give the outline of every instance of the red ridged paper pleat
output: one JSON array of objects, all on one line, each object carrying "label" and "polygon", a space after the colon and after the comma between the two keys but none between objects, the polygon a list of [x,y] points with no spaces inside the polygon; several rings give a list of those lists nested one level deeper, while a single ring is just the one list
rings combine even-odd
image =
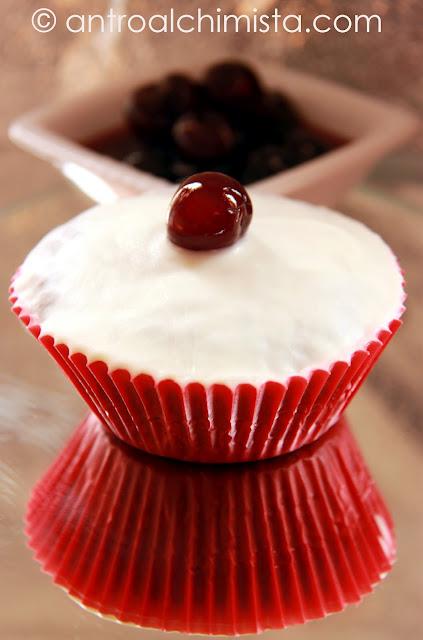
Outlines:
[{"label": "red ridged paper pleat", "polygon": [[201,466],[154,458],[130,448],[109,436],[93,414],[80,427],[33,491],[28,507],[26,529],[29,543],[44,570],[53,576],[54,581],[85,606],[118,620],[146,627],[195,633],[232,635],[286,627],[342,610],[347,604],[359,602],[390,569],[396,552],[391,518],[343,419],[318,441],[293,454],[255,464]]},{"label": "red ridged paper pleat", "polygon": [[292,451],[315,440],[334,424],[401,323],[397,318],[362,350],[353,353],[349,363],[339,361],[332,364],[328,370],[315,370],[307,377],[293,376],[284,384],[270,381],[257,388],[249,384],[240,384],[233,389],[221,384],[203,385],[200,381],[182,385],[173,379],[157,380],[147,374],[132,376],[124,369],[111,371],[103,361],[91,362],[81,353],[71,354],[66,344],[56,344],[51,336],[41,335],[40,329],[21,308],[11,287],[11,300],[14,311],[31,332],[48,351],[64,371],[91,409],[115,436],[132,445],[149,453],[183,460],[214,463],[251,461],[268,458]]}]

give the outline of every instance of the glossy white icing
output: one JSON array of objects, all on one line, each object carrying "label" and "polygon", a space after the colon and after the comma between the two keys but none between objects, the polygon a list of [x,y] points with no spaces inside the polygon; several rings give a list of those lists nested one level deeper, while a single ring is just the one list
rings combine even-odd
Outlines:
[{"label": "glossy white icing", "polygon": [[40,324],[43,332],[68,345],[73,352],[82,351],[91,360],[102,359],[112,368],[127,368],[132,374],[149,373],[158,378],[172,377],[180,381],[222,382],[232,385],[241,382],[261,383],[270,380],[282,381],[292,374],[306,374],[310,369],[329,366],[335,360],[348,360],[353,351],[364,346],[399,313],[403,298],[402,277],[394,256],[382,239],[358,222],[327,209],[278,197],[251,192],[254,209],[252,224],[244,238],[231,247],[211,252],[192,252],[177,247],[167,240],[166,223],[172,190],[161,190],[111,205],[94,207],[49,233],[28,255],[14,284],[20,305]]}]

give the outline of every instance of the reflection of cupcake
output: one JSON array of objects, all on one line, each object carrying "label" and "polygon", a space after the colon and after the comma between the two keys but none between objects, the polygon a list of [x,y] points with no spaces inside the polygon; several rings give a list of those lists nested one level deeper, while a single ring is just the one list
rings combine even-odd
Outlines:
[{"label": "reflection of cupcake", "polygon": [[338,424],[317,442],[290,455],[252,465],[201,466],[163,460],[140,453],[110,438],[93,416],[82,424],[34,490],[27,511],[27,533],[29,542],[44,570],[73,597],[90,609],[140,626],[197,633],[220,634],[248,633],[300,623],[343,609],[347,604],[359,601],[390,569],[396,552],[391,519],[346,424]]},{"label": "reflection of cupcake", "polygon": [[309,443],[334,423],[400,323],[403,299],[402,277],[393,254],[379,237],[357,222],[323,208],[258,193],[253,196],[254,216],[248,232],[235,244],[215,251],[192,251],[174,245],[166,236],[166,218],[171,194],[165,190],[88,211],[50,233],[29,255],[13,280],[11,294],[14,310],[61,366],[97,416],[116,436],[148,452],[183,459],[230,462],[271,457]]}]

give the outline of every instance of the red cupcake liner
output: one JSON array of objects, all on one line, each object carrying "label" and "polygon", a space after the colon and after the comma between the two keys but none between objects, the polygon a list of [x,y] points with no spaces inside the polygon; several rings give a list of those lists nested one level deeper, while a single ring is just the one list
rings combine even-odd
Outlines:
[{"label": "red cupcake liner", "polygon": [[84,421],[34,490],[28,506],[26,530],[30,546],[44,570],[79,603],[101,614],[144,627],[193,633],[232,635],[281,628],[343,610],[347,604],[359,602],[390,569],[396,552],[392,521],[344,419],[317,442],[291,455],[252,465],[201,466],[151,457],[126,446],[107,434],[93,414]]},{"label": "red cupcake liner", "polygon": [[315,440],[335,423],[366,377],[370,369],[401,324],[400,315],[390,323],[388,328],[379,331],[376,338],[368,343],[366,348],[353,352],[349,363],[342,361],[335,362],[326,370],[317,368],[307,376],[291,376],[285,384],[270,381],[258,387],[247,383],[231,388],[223,384],[204,385],[200,381],[182,385],[171,379],[157,380],[145,373],[133,376],[125,369],[110,370],[104,361],[90,361],[83,353],[71,353],[69,347],[62,343],[56,343],[52,336],[41,334],[41,329],[21,307],[12,287],[10,291],[13,310],[28,329],[47,350],[63,370],[91,409],[110,432],[127,443],[149,453],[182,460],[215,463],[250,461],[274,457],[294,450]]}]

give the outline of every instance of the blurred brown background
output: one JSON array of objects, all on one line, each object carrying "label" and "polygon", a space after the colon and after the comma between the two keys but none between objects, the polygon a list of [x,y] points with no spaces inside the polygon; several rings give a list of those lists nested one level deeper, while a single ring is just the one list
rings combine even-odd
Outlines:
[{"label": "blurred brown background", "polygon": [[[74,12],[104,12],[110,5],[109,0],[2,0],[0,45],[2,93],[0,108],[0,244],[1,276],[0,323],[1,332],[0,359],[3,365],[0,375],[0,568],[0,636],[6,640],[74,640],[139,637],[141,632],[104,622],[79,609],[41,573],[25,547],[22,522],[26,500],[32,485],[50,462],[83,412],[81,403],[55,366],[22,331],[9,311],[6,295],[9,277],[31,246],[51,227],[62,222],[91,204],[50,166],[13,147],[7,140],[6,126],[14,117],[64,92],[73,92],[117,74],[130,67],[154,64],[170,54],[184,64],[195,52],[195,47],[219,46],[224,51],[254,50],[256,54],[341,81],[389,100],[423,110],[423,37],[421,0],[355,0],[289,0],[280,4],[264,0],[220,3],[227,10],[249,11],[254,6],[263,12],[278,4],[288,13],[323,14],[379,13],[383,18],[382,34],[352,34],[248,36],[193,37],[188,48],[177,35],[149,35],[71,34],[60,28],[49,34],[39,34],[31,28],[31,14],[43,5],[55,10],[59,18]],[[418,640],[423,626],[422,541],[423,525],[422,483],[423,411],[422,363],[423,359],[423,147],[421,134],[412,144],[382,162],[370,179],[347,197],[338,207],[381,233],[399,257],[407,276],[408,308],[404,325],[348,412],[366,457],[395,517],[399,542],[399,560],[391,576],[358,608],[350,609],[344,614],[284,632],[284,638],[301,640],[305,638],[359,640]],[[171,2],[132,0],[127,5],[128,14],[168,11]],[[178,9],[207,8],[208,2],[177,2]],[[125,0],[114,0],[113,7],[124,10]],[[162,634],[148,631],[146,635],[153,639]]]},{"label": "blurred brown background", "polygon": [[[123,13],[139,13],[146,15],[168,11],[172,3],[159,0],[92,0],[88,3],[77,0],[2,0],[0,55],[2,70],[3,97],[0,107],[0,157],[2,164],[0,190],[3,206],[22,194],[23,185],[15,177],[26,168],[25,190],[38,191],[57,177],[37,161],[23,155],[7,142],[6,127],[12,118],[60,93],[78,90],[130,68],[154,64],[167,57],[188,63],[196,48],[218,47],[224,52],[253,51],[260,57],[267,57],[342,82],[397,103],[408,103],[423,112],[423,80],[422,63],[423,37],[421,0],[354,0],[287,0],[283,2],[268,0],[234,0],[221,3],[226,12],[249,13],[253,8],[270,13],[276,5],[285,14],[302,12],[305,21],[321,13],[334,17],[339,14],[379,14],[383,24],[382,33],[356,33],[340,34],[335,31],[325,34],[225,34],[221,36],[206,34],[107,34],[71,34],[63,26],[64,18],[73,13],[104,13],[111,7]],[[31,26],[31,13],[43,6],[53,9],[58,16],[58,27],[50,33],[39,34]],[[402,163],[406,162],[409,178],[420,179],[418,156],[409,152],[406,158],[401,154]],[[212,2],[185,0],[176,4],[179,11],[194,11],[199,6],[215,10],[217,5]],[[423,148],[423,134],[415,142],[415,147]]]}]

